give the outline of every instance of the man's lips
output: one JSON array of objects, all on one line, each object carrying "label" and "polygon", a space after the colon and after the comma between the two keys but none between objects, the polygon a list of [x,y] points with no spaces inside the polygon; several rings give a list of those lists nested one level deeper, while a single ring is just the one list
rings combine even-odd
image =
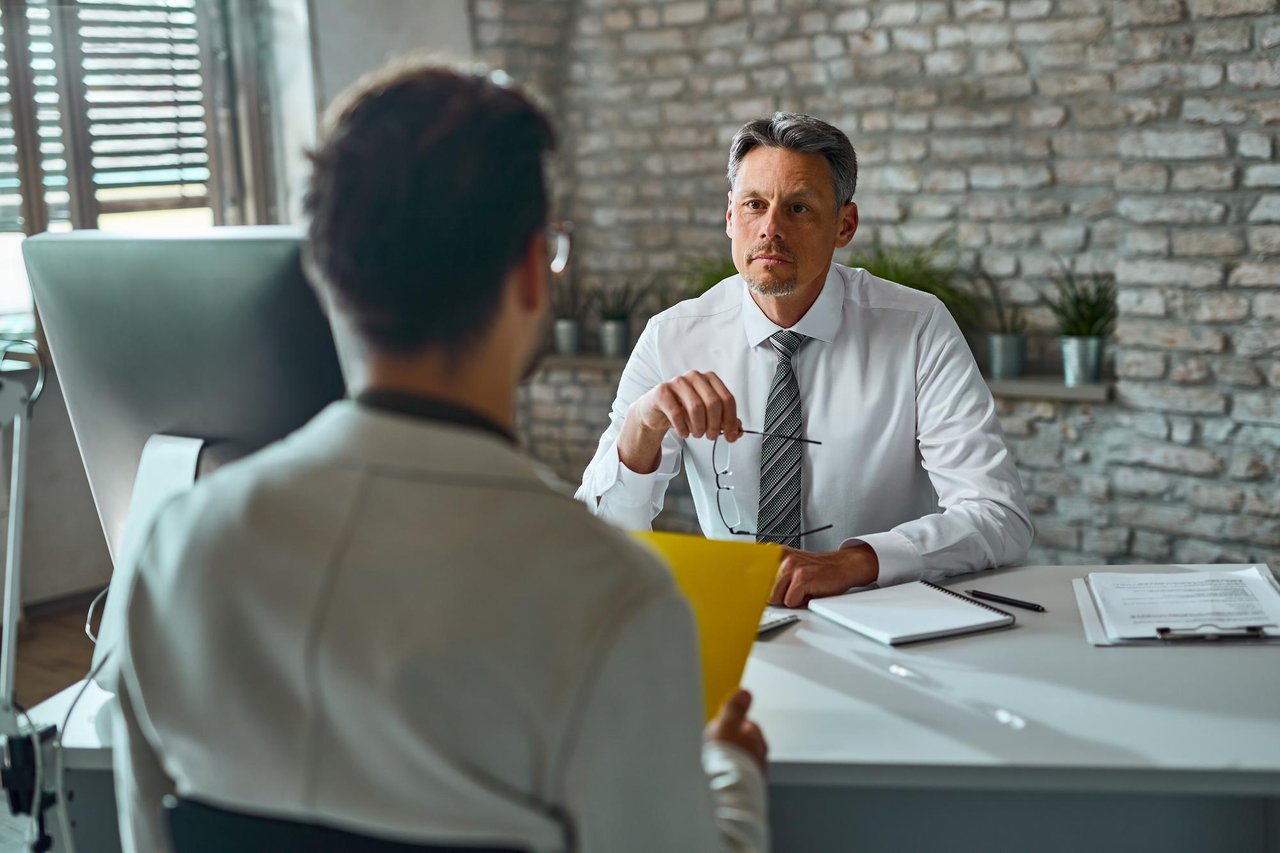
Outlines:
[{"label": "man's lips", "polygon": [[760,261],[771,264],[776,263],[791,263],[791,259],[780,255],[766,254],[754,255],[752,259],[754,261]]}]

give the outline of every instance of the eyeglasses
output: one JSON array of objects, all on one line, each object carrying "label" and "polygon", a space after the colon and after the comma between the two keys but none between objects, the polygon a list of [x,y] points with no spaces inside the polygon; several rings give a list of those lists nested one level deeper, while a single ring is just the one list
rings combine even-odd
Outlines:
[{"label": "eyeglasses", "polygon": [[546,229],[547,247],[547,256],[551,259],[549,263],[550,271],[556,275],[563,273],[567,268],[572,248],[572,236],[574,228],[573,223],[566,220],[550,224]]},{"label": "eyeglasses", "polygon": [[[732,476],[732,444],[719,435],[714,440],[712,458],[715,476],[717,509],[726,528],[731,534],[758,537],[802,537],[833,528],[831,524],[798,533],[787,531],[750,531],[739,529],[742,517],[734,492],[734,485],[729,481]],[[814,445],[821,445],[820,441],[779,433],[743,430],[744,433],[761,436],[767,436]]]}]

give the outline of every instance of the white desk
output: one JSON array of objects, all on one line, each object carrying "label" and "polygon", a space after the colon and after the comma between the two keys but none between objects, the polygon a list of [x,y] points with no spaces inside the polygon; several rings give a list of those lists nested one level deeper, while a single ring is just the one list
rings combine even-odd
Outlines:
[{"label": "white desk", "polygon": [[[1061,853],[1182,853],[1280,853],[1280,646],[1097,648],[1086,645],[1070,581],[1100,567],[1035,567],[984,573],[951,583],[1010,595],[1047,606],[1047,614],[1017,610],[1016,628],[890,649],[810,614],[757,644],[743,681],[756,696],[753,712],[770,743],[775,847],[776,853],[1029,851]],[[113,817],[104,707],[110,697],[92,685],[74,714],[65,739],[76,801],[78,832]],[[33,709],[33,718],[60,723],[75,686]],[[108,850],[105,831],[91,831],[100,846],[79,849]]]},{"label": "white desk", "polygon": [[[744,680],[757,699],[753,710],[770,744],[775,839],[779,851],[1119,851],[1280,851],[1280,646],[1091,647],[1085,641],[1070,580],[1105,567],[1029,567],[984,573],[947,584],[961,589],[971,586],[1043,604],[1048,613],[1013,610],[1019,623],[1012,629],[890,649],[811,614],[756,645]],[[1171,571],[1155,567],[1123,567],[1124,571]]]}]

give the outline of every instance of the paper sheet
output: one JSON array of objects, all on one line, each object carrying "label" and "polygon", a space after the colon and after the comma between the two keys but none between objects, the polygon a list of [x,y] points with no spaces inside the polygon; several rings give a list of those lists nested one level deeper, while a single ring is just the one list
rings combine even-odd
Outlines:
[{"label": "paper sheet", "polygon": [[1183,632],[1210,633],[1252,626],[1266,626],[1265,634],[1280,635],[1280,595],[1273,584],[1255,566],[1247,569],[1218,572],[1189,572],[1170,574],[1140,573],[1089,573],[1088,583],[1107,635],[1113,639],[1134,639],[1155,637],[1158,628],[1168,628]]},{"label": "paper sheet", "polygon": [[733,541],[709,540],[702,537],[671,533],[635,532],[634,536],[657,551],[670,566],[678,587],[689,601],[696,620],[703,670],[706,718],[711,719],[725,700],[738,686],[782,557],[782,546]]}]

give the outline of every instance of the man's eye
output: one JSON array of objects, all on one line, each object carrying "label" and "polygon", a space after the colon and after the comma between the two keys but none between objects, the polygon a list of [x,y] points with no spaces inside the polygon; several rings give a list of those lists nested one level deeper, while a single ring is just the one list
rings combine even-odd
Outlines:
[{"label": "man's eye", "polygon": [[797,203],[792,206],[793,213],[806,213],[810,210],[807,205]]},{"label": "man's eye", "polygon": [[747,209],[752,210],[759,210],[763,209],[763,203],[758,200],[748,200],[744,205]]}]

